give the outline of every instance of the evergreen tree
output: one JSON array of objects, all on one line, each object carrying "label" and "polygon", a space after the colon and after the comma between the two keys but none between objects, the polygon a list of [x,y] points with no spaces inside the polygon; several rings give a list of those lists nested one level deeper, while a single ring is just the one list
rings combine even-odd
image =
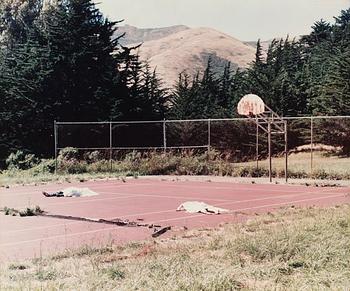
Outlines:
[{"label": "evergreen tree", "polygon": [[191,103],[192,101],[190,97],[190,83],[189,76],[185,73],[180,73],[179,78],[176,84],[170,99],[171,104],[171,108],[169,112],[169,118],[174,119],[185,119],[189,117],[192,112],[193,105]]}]

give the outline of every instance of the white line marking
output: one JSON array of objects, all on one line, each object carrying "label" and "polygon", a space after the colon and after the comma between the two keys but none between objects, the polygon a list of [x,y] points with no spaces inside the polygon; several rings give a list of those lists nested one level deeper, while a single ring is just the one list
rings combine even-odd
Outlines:
[{"label": "white line marking", "polygon": [[117,228],[121,228],[121,226],[116,226],[108,228],[100,229],[99,229],[91,231],[80,232],[71,234],[67,234],[52,236],[47,237],[38,239],[28,240],[24,241],[20,241],[13,243],[8,243],[0,244],[1,247],[6,246],[13,246],[27,243],[36,242],[55,239],[62,238],[71,237],[88,234],[106,231],[112,230],[116,230]]},{"label": "white line marking", "polygon": [[[20,194],[19,192],[14,190],[15,189],[10,189],[11,192],[0,192],[0,197],[5,197],[6,195],[13,196],[27,196],[32,195],[41,194],[42,191],[55,191],[63,189],[69,187],[84,188],[89,187],[98,189],[99,188],[111,188],[118,188],[124,186],[124,187],[137,186],[144,186],[149,185],[149,183],[137,184],[129,184],[125,183],[116,185],[109,184],[105,185],[92,184],[90,185],[83,183],[79,184],[67,185],[57,185],[57,187],[55,187],[51,185],[49,187],[45,188],[46,187],[36,186],[39,188],[29,190],[29,191],[25,189],[21,189]],[[96,190],[92,189],[92,190],[97,191],[99,190]]]},{"label": "white line marking", "polygon": [[[285,205],[310,201],[325,199],[337,197],[342,197],[345,195],[343,194],[339,195],[333,195],[329,196],[321,197],[306,199],[292,201],[279,203],[269,204],[258,206],[244,208],[238,209],[233,209],[232,212],[237,212],[241,211],[257,209],[270,207],[277,206]],[[149,222],[150,224],[154,224],[156,223],[172,221],[184,219],[193,218],[203,216],[203,214],[194,214],[196,215],[185,216],[177,218],[166,219],[162,220],[158,220]],[[220,206],[228,205],[230,203],[221,203],[217,205]]]}]

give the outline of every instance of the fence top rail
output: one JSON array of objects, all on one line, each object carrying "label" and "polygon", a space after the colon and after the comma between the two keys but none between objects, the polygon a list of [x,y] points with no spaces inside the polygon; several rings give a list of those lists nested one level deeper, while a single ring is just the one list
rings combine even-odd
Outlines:
[{"label": "fence top rail", "polygon": [[[251,120],[248,118],[224,118],[220,119],[194,119],[172,120],[173,119],[165,120],[157,120],[153,121],[149,120],[141,121],[103,121],[99,122],[95,121],[75,122],[55,122],[56,125],[87,125],[118,124],[142,124],[167,123],[171,123],[194,122],[209,122],[232,121],[236,121]],[[310,119],[350,119],[350,115],[345,116],[292,116],[282,117],[283,120],[287,120]],[[261,117],[256,119],[261,120]],[[271,117],[266,119],[272,119]],[[255,120],[255,118],[251,118]]]},{"label": "fence top rail", "polygon": [[[74,147],[74,149],[79,150],[84,150],[88,151],[97,150],[145,150],[160,149],[158,150],[167,149],[185,149],[208,148],[208,145],[190,145],[186,146],[166,146],[168,147],[160,146],[138,147],[137,146],[117,147]],[[65,149],[65,147],[57,147],[57,150],[61,150]]]}]

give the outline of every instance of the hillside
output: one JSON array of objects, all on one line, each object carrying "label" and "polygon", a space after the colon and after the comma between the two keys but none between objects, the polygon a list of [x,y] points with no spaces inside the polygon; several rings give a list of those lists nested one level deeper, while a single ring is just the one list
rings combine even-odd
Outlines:
[{"label": "hillside", "polygon": [[179,73],[185,72],[192,76],[197,72],[205,69],[210,54],[213,60],[213,64],[217,71],[221,72],[225,64],[230,60],[233,69],[238,67],[245,68],[254,59],[255,51],[254,47],[246,44],[226,34],[210,28],[192,28],[183,30],[155,40],[145,41],[139,50],[139,54],[142,60],[148,61],[152,67],[157,69],[157,71],[162,78],[166,86],[173,86],[178,78]]}]

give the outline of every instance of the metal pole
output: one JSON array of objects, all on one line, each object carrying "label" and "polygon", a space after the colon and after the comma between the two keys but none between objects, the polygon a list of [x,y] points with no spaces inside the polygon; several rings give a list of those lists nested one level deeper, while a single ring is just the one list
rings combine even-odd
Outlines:
[{"label": "metal pole", "polygon": [[211,142],[211,121],[212,120],[208,119],[208,152],[210,152]]},{"label": "metal pole", "polygon": [[272,165],[271,148],[271,122],[269,119],[268,124],[268,147],[269,163],[269,181],[272,182]]},{"label": "metal pole", "polygon": [[284,129],[285,145],[285,178],[286,184],[288,181],[288,132],[287,121],[285,121],[284,125]]},{"label": "metal pole", "polygon": [[163,123],[163,149],[165,153],[166,151],[167,146],[166,135],[166,121],[164,118]]},{"label": "metal pole", "polygon": [[55,159],[55,176],[57,173],[58,164],[57,153],[57,140],[58,142],[57,135],[57,127],[56,120],[54,120],[54,143]]},{"label": "metal pole", "polygon": [[113,148],[112,150],[113,145],[112,134],[112,122],[109,122],[109,136],[110,134],[109,142],[110,140],[109,144],[110,164],[110,170],[112,173],[113,167]]},{"label": "metal pole", "polygon": [[311,134],[310,141],[310,162],[311,176],[313,173],[313,132],[314,128],[313,123],[313,119],[311,116],[310,123],[310,136]]},{"label": "metal pole", "polygon": [[257,116],[256,118],[256,167],[258,171],[259,167],[259,126],[258,121],[259,123]]}]

